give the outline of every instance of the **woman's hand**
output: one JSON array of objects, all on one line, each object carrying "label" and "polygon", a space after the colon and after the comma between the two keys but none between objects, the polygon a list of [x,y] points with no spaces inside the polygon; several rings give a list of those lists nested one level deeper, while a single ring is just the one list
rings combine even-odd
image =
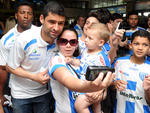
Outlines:
[{"label": "woman's hand", "polygon": [[[106,89],[107,87],[110,86],[111,83],[112,83],[113,79],[114,79],[115,75],[114,73],[110,72],[107,73],[106,76],[104,77],[104,74],[103,73],[99,73],[99,76],[93,82],[95,85],[99,87],[99,90],[101,90],[101,89]],[[103,77],[104,77],[104,78]]]}]

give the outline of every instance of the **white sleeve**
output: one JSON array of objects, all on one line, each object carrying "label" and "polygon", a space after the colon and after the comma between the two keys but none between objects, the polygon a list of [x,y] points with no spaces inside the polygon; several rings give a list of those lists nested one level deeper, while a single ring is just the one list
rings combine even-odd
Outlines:
[{"label": "white sleeve", "polygon": [[20,68],[20,65],[24,58],[25,57],[24,44],[23,40],[19,40],[23,38],[24,37],[21,37],[16,40],[14,45],[10,50],[8,54],[8,57],[7,62],[8,66],[9,66],[14,69],[18,68],[19,66]]},{"label": "white sleeve", "polygon": [[0,39],[0,65],[1,65],[5,66],[6,64],[7,57],[8,55],[8,51],[2,43]]}]

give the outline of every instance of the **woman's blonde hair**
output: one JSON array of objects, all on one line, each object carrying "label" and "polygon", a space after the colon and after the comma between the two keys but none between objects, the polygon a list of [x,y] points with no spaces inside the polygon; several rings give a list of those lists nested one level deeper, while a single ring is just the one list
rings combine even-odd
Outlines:
[{"label": "woman's blonde hair", "polygon": [[15,17],[11,16],[12,17],[7,18],[5,26],[4,33],[5,34],[16,25],[16,22]]}]

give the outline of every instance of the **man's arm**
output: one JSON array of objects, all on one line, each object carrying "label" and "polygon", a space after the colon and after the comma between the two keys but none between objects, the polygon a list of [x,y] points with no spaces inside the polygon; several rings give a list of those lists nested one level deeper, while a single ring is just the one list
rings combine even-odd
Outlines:
[{"label": "man's arm", "polygon": [[145,99],[146,99],[148,105],[150,106],[150,76],[148,77],[146,77],[143,82],[144,91],[145,95]]},{"label": "man's arm", "polygon": [[28,72],[22,68],[20,67],[19,67],[15,69],[14,69],[7,65],[6,67],[8,72],[9,70],[9,72],[14,74],[20,77],[27,78],[40,83],[42,84],[46,84],[50,79],[50,78],[47,74],[48,71],[46,70],[42,72],[36,73],[38,74],[33,74],[29,72]]},{"label": "man's arm", "polygon": [[3,104],[6,99],[4,96],[4,89],[7,79],[7,71],[5,70],[5,66],[0,66],[0,98],[2,106]]}]

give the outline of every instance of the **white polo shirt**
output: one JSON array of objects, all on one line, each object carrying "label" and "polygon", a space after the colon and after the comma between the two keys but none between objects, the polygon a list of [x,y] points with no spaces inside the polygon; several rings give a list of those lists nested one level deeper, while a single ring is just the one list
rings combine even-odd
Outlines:
[{"label": "white polo shirt", "polygon": [[[13,46],[15,41],[17,38],[18,37],[19,37],[21,33],[19,31],[18,33],[17,26],[16,24],[15,27],[14,27],[10,30],[1,38],[0,43],[0,65],[1,65],[5,66],[6,64],[7,59],[8,55],[9,52],[11,47]],[[36,28],[36,26],[32,25],[30,29],[32,29]]]},{"label": "white polo shirt", "polygon": [[[50,45],[41,38],[41,27],[39,27],[35,29],[31,29],[23,32],[16,41],[9,54],[10,58],[9,56],[8,62],[8,66],[9,66],[14,69],[21,67],[26,71],[35,74],[40,72],[43,71],[43,67],[45,69],[47,69],[49,59],[53,56],[54,53],[57,49],[55,43],[54,43],[51,45]],[[22,99],[36,97],[44,94],[49,92],[46,85],[43,85],[39,83],[26,78],[24,78],[14,75],[12,75],[10,79],[11,93],[14,98]]]}]

